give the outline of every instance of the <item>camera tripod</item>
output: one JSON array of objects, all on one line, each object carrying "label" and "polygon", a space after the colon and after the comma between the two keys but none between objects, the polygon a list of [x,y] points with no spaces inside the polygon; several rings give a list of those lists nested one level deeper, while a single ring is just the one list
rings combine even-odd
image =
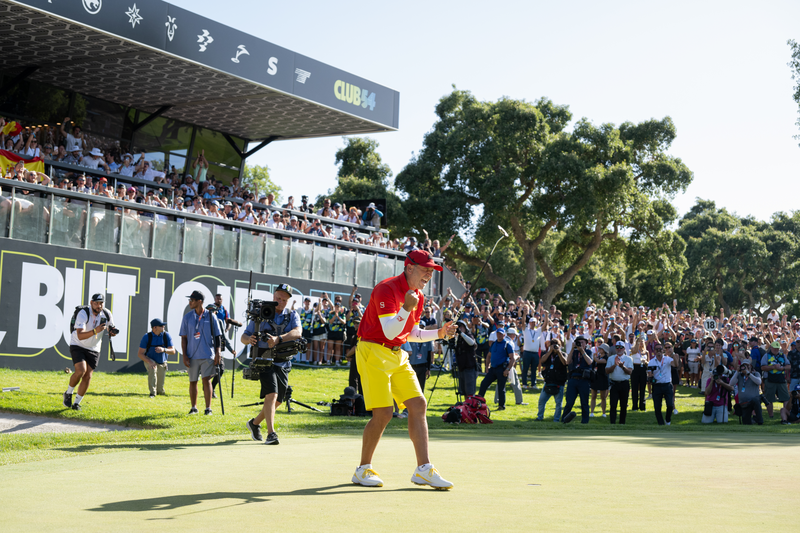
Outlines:
[{"label": "camera tripod", "polygon": [[448,357],[451,357],[451,365],[450,373],[454,382],[454,391],[456,396],[457,402],[461,402],[461,397],[458,374],[456,367],[456,363],[453,351],[454,351],[449,342],[445,342],[443,349],[443,360],[442,364],[439,368],[436,379],[430,393],[428,400],[428,405],[429,405],[438,383],[439,378],[442,373],[442,368],[447,360]]},{"label": "camera tripod", "polygon": [[[291,386],[288,386],[283,400],[287,407],[287,412],[291,413],[295,411],[291,406],[292,404],[296,404],[307,409],[317,412],[322,412],[322,411],[314,407],[293,399],[292,397],[293,389]],[[239,407],[249,407],[258,406],[262,405],[262,402],[255,402],[255,403],[243,405]]]}]

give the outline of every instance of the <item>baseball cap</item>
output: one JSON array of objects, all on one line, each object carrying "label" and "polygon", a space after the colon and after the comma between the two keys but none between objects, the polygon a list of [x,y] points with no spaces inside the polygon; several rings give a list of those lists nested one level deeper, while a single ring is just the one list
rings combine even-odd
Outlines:
[{"label": "baseball cap", "polygon": [[777,341],[773,341],[770,346],[773,348],[780,348],[780,343]]},{"label": "baseball cap", "polygon": [[281,284],[280,284],[275,288],[275,292],[280,291],[284,292],[290,295],[291,297],[292,293],[292,288],[289,284],[283,283]]},{"label": "baseball cap", "polygon": [[196,290],[194,291],[193,291],[189,297],[189,299],[204,301],[204,294],[201,292]]},{"label": "baseball cap", "polygon": [[511,334],[517,335],[518,333],[515,327],[509,327],[506,333],[510,335]]},{"label": "baseball cap", "polygon": [[531,323],[536,322],[536,318],[532,317],[531,317],[528,322]]},{"label": "baseball cap", "polygon": [[498,328],[497,330],[496,328],[496,333],[501,333],[505,334],[506,333],[504,329],[502,328]]},{"label": "baseball cap", "polygon": [[422,250],[413,250],[406,255],[404,266],[411,265],[411,264],[431,268],[441,272],[444,268],[442,266],[434,262],[430,253]]},{"label": "baseball cap", "polygon": [[104,302],[104,295],[101,293],[97,293],[91,296],[91,302]]},{"label": "baseball cap", "polygon": [[797,384],[793,389],[794,392],[800,392],[800,384]]},{"label": "baseball cap", "polygon": [[369,203],[368,208],[368,209],[370,208],[375,209],[376,207],[374,203]]},{"label": "baseball cap", "polygon": [[163,327],[166,325],[165,324],[162,320],[158,318],[154,318],[150,323],[151,327]]},{"label": "baseball cap", "polygon": [[647,333],[647,335],[654,335],[654,331],[652,330],[648,330]]},{"label": "baseball cap", "polygon": [[617,341],[615,344],[616,347],[620,347],[625,348],[625,343],[624,343],[621,341]]}]

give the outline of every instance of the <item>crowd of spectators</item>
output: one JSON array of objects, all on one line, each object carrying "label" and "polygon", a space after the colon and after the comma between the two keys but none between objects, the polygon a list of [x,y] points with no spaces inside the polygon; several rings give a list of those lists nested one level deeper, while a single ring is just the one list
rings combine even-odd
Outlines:
[{"label": "crowd of spectators", "polygon": [[[653,366],[667,356],[677,363],[667,371],[673,386],[683,386],[707,399],[703,423],[728,422],[727,412],[740,414],[744,423],[763,423],[761,405],[765,406],[770,419],[780,414],[783,423],[798,421],[791,415],[793,401],[800,398],[800,323],[795,316],[781,316],[774,310],[764,319],[754,312],[726,315],[721,308],[718,316],[711,317],[694,310],[678,310],[677,302],[654,309],[617,301],[600,307],[589,302],[581,314],[565,314],[554,305],[548,307],[520,298],[509,301],[482,288],[470,296],[455,297],[451,292],[438,304],[426,302],[425,314],[431,313],[439,324],[454,318],[463,302],[464,312],[460,317],[461,325],[473,342],[476,367],[488,372],[488,353],[500,329],[511,342],[520,362],[507,378],[515,392],[535,388],[538,379],[551,390],[541,390],[537,420],[541,420],[548,400],[555,397],[557,405],[555,419],[559,422],[566,381],[578,368],[566,367],[571,363],[570,356],[583,342],[592,359],[590,384],[591,394],[588,417],[607,417],[607,398],[615,378],[630,382],[630,397],[613,397],[611,415],[613,421],[619,401],[621,420],[624,424],[623,403],[634,411],[646,411],[647,401],[653,399]],[[553,363],[564,366],[560,383],[553,383]],[[475,391],[474,376],[468,384],[461,383],[462,393],[469,394]],[[622,372],[623,356],[631,357],[632,369]],[[674,406],[668,415],[678,414]],[[442,344],[434,350],[442,353]]]},{"label": "crowd of spectators", "polygon": [[[418,248],[427,250],[439,258],[452,240],[441,247],[438,240],[427,239],[418,243],[415,238],[390,239],[386,233],[379,231],[384,214],[372,203],[363,210],[324,198],[315,207],[304,194],[297,204],[292,195],[280,206],[273,193],[260,194],[240,185],[240,178],[233,178],[229,185],[208,174],[209,164],[202,149],[183,174],[173,166],[165,171],[155,168],[142,151],[138,156],[122,152],[118,143],[101,147],[99,139],[91,139],[68,116],[59,126],[23,128],[14,135],[0,134],[0,144],[26,158],[40,158],[46,162],[59,162],[86,168],[82,170],[54,166],[50,175],[26,169],[22,162],[7,170],[5,178],[78,192],[245,223],[368,246],[405,252]],[[126,182],[125,177],[152,182],[152,186],[143,185],[137,181]],[[115,186],[100,171],[117,178]],[[7,122],[0,116],[0,132]],[[358,225],[359,227],[346,226],[340,222]],[[132,216],[136,211],[127,210]],[[308,214],[316,215],[309,219]]]}]

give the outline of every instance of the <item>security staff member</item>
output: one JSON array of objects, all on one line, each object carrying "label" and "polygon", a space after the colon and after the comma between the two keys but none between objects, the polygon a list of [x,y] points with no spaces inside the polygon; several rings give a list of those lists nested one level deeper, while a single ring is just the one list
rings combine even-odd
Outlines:
[{"label": "security staff member", "polygon": [[216,365],[220,364],[220,341],[219,337],[222,333],[214,314],[203,307],[204,295],[201,291],[193,291],[189,298],[189,306],[191,310],[183,317],[180,332],[184,365],[188,368],[190,401],[191,401],[190,415],[197,414],[197,382],[202,376],[205,405],[204,415],[212,415],[212,410],[210,406],[212,397],[211,380],[216,372]]},{"label": "security staff member", "polygon": [[[63,405],[76,411],[81,409],[81,402],[88,389],[94,371],[98,364],[103,335],[104,331],[108,328],[110,337],[117,335],[111,330],[115,329],[113,317],[109,311],[104,309],[104,294],[98,293],[92,296],[90,304],[91,313],[84,309],[80,310],[77,314],[70,342],[70,352],[74,367],[74,373],[70,376],[68,388],[63,396]],[[78,390],[74,403],[72,398],[76,385]]]},{"label": "security staff member", "polygon": [[[255,322],[250,320],[241,338],[241,343],[264,349],[271,348],[282,343],[296,340],[302,338],[302,327],[298,312],[285,308],[292,296],[292,287],[286,283],[278,285],[275,290],[274,297],[277,304],[275,317],[271,320],[263,320],[260,325],[261,340],[255,334]],[[281,403],[285,397],[288,384],[288,375],[291,369],[291,360],[279,362],[274,362],[265,370],[261,372],[261,394],[265,400],[258,415],[246,423],[253,440],[262,441],[260,426],[261,422],[266,420],[268,434],[265,444],[272,445],[279,445],[279,439],[274,427],[274,418],[276,409]],[[258,356],[258,350],[253,349],[253,357]]]},{"label": "security staff member", "polygon": [[616,356],[609,357],[605,370],[608,375],[610,383],[610,423],[615,425],[617,414],[617,405],[619,402],[620,410],[619,420],[620,424],[625,424],[630,388],[630,377],[633,371],[633,362],[631,357],[625,353],[626,349],[625,343],[621,341],[617,341],[615,345]]},{"label": "security staff member", "polygon": [[580,394],[581,408],[581,424],[589,424],[589,400],[592,365],[594,361],[590,351],[586,349],[588,343],[585,337],[577,336],[567,362],[570,373],[570,378],[567,384],[566,399],[566,405],[563,412],[562,423],[570,423],[577,415],[572,409],[576,399]]},{"label": "security staff member", "polygon": [[649,363],[647,370],[648,378],[654,378],[655,382],[653,385],[652,393],[656,418],[659,425],[664,425],[665,421],[662,412],[662,401],[666,400],[666,425],[670,425],[672,415],[674,408],[674,389],[672,383],[672,368],[677,367],[679,363],[678,359],[664,355],[664,350],[662,344],[654,344],[653,348],[655,356]]}]

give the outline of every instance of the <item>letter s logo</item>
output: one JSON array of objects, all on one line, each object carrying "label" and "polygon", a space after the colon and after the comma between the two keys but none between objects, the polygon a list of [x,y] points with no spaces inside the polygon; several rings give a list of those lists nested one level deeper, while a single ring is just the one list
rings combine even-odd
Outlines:
[{"label": "letter s logo", "polygon": [[380,306],[381,308],[385,308],[385,306],[384,302],[380,302]]},{"label": "letter s logo", "polygon": [[268,62],[269,67],[267,71],[268,75],[275,75],[277,72],[277,67],[278,59],[275,57],[270,57],[269,61]]}]

